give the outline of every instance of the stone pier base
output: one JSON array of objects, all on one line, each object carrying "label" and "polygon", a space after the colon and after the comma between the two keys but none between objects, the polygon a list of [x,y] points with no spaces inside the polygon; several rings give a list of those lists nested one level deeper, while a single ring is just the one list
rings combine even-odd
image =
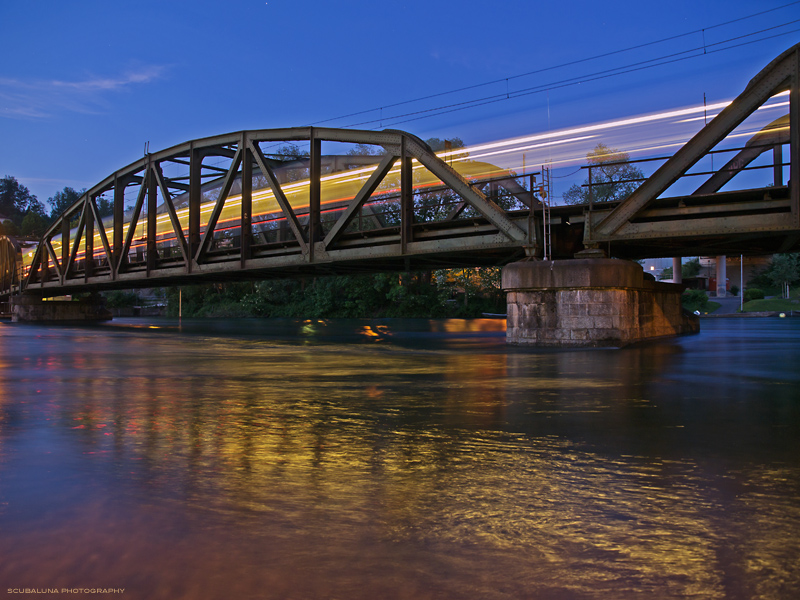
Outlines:
[{"label": "stone pier base", "polygon": [[513,344],[561,347],[618,347],[644,340],[699,332],[699,318],[683,312],[680,299],[683,286],[656,282],[645,278],[640,264],[623,260],[598,258],[554,261],[526,261],[510,264],[503,269],[502,284],[507,294],[507,341]]},{"label": "stone pier base", "polygon": [[63,300],[43,300],[37,297],[21,295],[12,297],[11,304],[12,322],[65,322],[110,320],[112,316],[111,312],[107,310],[101,298],[93,297],[75,301]]}]

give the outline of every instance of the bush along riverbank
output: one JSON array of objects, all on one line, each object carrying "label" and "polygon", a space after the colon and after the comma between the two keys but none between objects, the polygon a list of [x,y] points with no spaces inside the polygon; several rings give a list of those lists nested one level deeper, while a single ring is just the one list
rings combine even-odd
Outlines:
[{"label": "bush along riverbank", "polygon": [[505,295],[500,288],[500,268],[477,268],[407,273],[384,273],[363,275],[318,277],[301,280],[274,280],[188,286],[167,289],[166,295],[168,316],[193,317],[371,318],[399,317],[410,318],[479,318],[485,313],[502,314],[506,312]]}]

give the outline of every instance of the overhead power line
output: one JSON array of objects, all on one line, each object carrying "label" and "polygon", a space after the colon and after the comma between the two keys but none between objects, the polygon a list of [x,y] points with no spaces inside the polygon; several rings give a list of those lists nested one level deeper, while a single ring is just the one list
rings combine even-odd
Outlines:
[{"label": "overhead power line", "polygon": [[723,47],[719,47],[732,42],[772,31],[800,22],[800,18],[768,28],[729,38],[720,42],[708,43],[683,51],[563,80],[512,91],[506,90],[502,92],[475,99],[441,105],[394,115],[387,115],[383,112],[389,109],[477,89],[596,60],[702,33],[783,9],[793,5],[800,4],[800,0],[699,29],[622,49],[510,76],[378,107],[355,112],[315,122],[313,126],[380,111],[376,118],[348,124],[343,127],[355,127],[378,123],[390,123],[394,125],[436,116],[538,93],[598,80],[712,54],[794,33],[800,30],[795,29],[748,41]]}]

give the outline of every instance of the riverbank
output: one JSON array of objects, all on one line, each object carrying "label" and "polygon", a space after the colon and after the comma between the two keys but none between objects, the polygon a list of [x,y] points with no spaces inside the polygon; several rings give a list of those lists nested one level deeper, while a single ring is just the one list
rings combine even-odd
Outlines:
[{"label": "riverbank", "polygon": [[[740,297],[730,297],[722,298],[714,297],[712,301],[718,305],[715,310],[700,314],[700,318],[741,318],[764,317],[793,317],[800,316],[800,305],[787,300],[777,300],[779,308],[768,310],[752,310],[754,302],[764,302],[762,301],[753,301],[744,304],[745,312],[740,312],[742,305]],[[775,300],[768,300],[773,303],[777,301]],[[749,303],[751,310],[748,310]]]}]

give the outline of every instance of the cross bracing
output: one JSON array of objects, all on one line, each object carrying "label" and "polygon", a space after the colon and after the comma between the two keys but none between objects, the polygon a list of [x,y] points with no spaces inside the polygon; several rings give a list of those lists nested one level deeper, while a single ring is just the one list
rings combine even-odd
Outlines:
[{"label": "cross bracing", "polygon": [[[513,174],[481,161],[459,161],[457,170],[435,155],[424,142],[405,132],[300,128],[241,132],[189,142],[145,157],[112,175],[89,190],[48,229],[31,259],[22,287],[29,293],[57,295],[78,291],[157,286],[213,280],[297,276],[330,273],[503,263],[528,253],[534,256],[540,247],[534,213],[539,201],[517,181]],[[372,155],[323,155],[323,143],[370,146]],[[281,143],[307,144],[307,155],[292,157],[270,155],[270,149]],[[113,216],[102,219],[96,199],[113,198]]]}]

